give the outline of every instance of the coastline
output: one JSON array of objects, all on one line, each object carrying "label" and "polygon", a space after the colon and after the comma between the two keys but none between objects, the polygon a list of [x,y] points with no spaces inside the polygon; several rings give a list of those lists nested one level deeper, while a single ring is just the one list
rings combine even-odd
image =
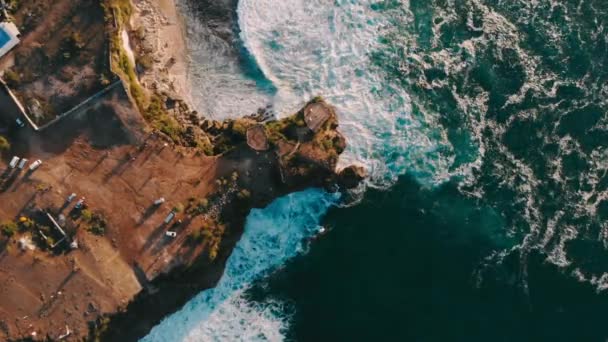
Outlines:
[{"label": "coastline", "polygon": [[[336,168],[339,156],[346,149],[346,140],[338,130],[338,119],[334,108],[320,97],[313,98],[297,112],[279,120],[266,120],[258,114],[222,121],[208,119],[189,109],[187,101],[186,47],[183,26],[176,24],[180,18],[175,1],[166,0],[156,7],[153,0],[130,1],[109,0],[99,7],[108,41],[98,45],[94,55],[109,54],[109,69],[104,71],[119,79],[121,86],[56,124],[52,130],[40,132],[24,128],[11,138],[10,145],[0,162],[0,202],[8,204],[0,207],[0,267],[7,270],[0,278],[9,285],[3,290],[13,298],[27,299],[6,301],[0,309],[0,340],[60,340],[65,338],[115,341],[138,340],[164,317],[178,309],[196,294],[217,284],[224,271],[226,261],[242,235],[246,218],[252,209],[265,207],[276,198],[312,187],[334,191],[353,188],[366,176],[365,171],[356,167],[338,172]],[[41,158],[36,167],[26,172],[9,166],[8,157],[18,155],[25,162]],[[3,118],[0,124],[11,123],[14,118]]]},{"label": "coastline", "polygon": [[167,94],[186,103],[192,109],[191,87],[188,78],[188,56],[185,33],[185,23],[175,0],[161,0],[157,1],[145,0],[136,0],[133,2],[135,11],[131,20],[131,25],[134,32],[140,32],[139,42],[143,50],[151,54],[152,62],[149,69],[142,72],[140,80],[143,87]]}]

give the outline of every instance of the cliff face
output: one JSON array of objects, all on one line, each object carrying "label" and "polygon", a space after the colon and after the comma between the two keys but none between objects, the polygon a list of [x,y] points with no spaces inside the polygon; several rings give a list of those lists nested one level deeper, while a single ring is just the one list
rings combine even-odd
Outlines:
[{"label": "cliff face", "polygon": [[[339,156],[346,147],[345,138],[337,131],[338,121],[333,108],[318,97],[286,119],[264,122],[253,116],[221,122],[202,119],[183,102],[157,84],[140,79],[126,52],[123,31],[135,35],[130,25],[133,8],[130,1],[103,0],[101,9],[105,10],[105,31],[110,43],[97,46],[96,54],[109,57],[112,79],[121,78],[105,91],[44,130],[36,131],[27,126],[15,130],[13,111],[0,111],[0,130],[9,132],[11,148],[0,160],[0,302],[0,340],[82,340],[133,341],[146,334],[161,318],[177,309],[195,294],[216,284],[223,272],[225,263],[242,233],[246,217],[252,208],[263,207],[280,196],[309,187],[324,187],[330,191],[357,186],[365,173],[360,168],[350,167],[337,174],[335,169]],[[12,156],[44,162],[36,170],[10,168],[7,163]],[[167,66],[149,70],[148,78],[163,82]],[[154,40],[154,36],[130,40],[136,53],[144,51],[145,38]],[[68,2],[54,8],[59,18],[71,16]],[[16,11],[25,15],[32,2]]]},{"label": "cliff face", "polygon": [[[223,235],[216,253],[211,256],[202,254],[189,264],[176,265],[169,271],[162,274],[148,284],[148,290],[142,291],[123,312],[110,316],[108,320],[99,321],[91,335],[109,341],[135,341],[142,337],[166,315],[175,311],[196,294],[215,285],[221,276],[226,262],[243,231],[246,217],[252,208],[265,206],[279,196],[309,187],[324,187],[331,191],[358,185],[360,178],[350,176],[350,182],[341,182],[342,177],[335,170],[338,157],[345,147],[345,139],[337,130],[338,124],[334,109],[319,99],[306,105],[301,111],[283,120],[261,123],[248,119],[223,122],[208,122],[202,124],[214,140],[226,145],[217,148],[228,149],[217,159],[216,193],[208,198],[219,196],[224,204],[216,209],[213,215],[215,223],[223,225]],[[305,123],[306,111],[312,105],[327,112],[316,131],[311,130]]]},{"label": "cliff face", "polygon": [[[68,332],[71,339],[94,338],[110,341],[131,341],[145,335],[162,317],[176,310],[195,294],[216,284],[222,274],[225,263],[242,233],[245,220],[251,208],[265,206],[277,197],[312,186],[335,191],[339,185],[355,186],[357,182],[345,183],[335,171],[336,163],[346,144],[337,129],[337,119],[332,107],[317,98],[296,114],[279,121],[263,122],[248,118],[224,122],[203,121],[189,130],[199,139],[205,139],[213,151],[210,157],[197,145],[190,147],[177,144],[165,134],[153,130],[144,122],[123,88],[117,88],[92,107],[58,123],[50,130],[36,132],[26,129],[12,136],[12,149],[9,154],[44,162],[34,173],[9,168],[6,160],[0,160],[0,169],[5,170],[0,179],[0,283],[0,340],[56,340]],[[49,215],[61,226],[62,232],[56,229]],[[80,198],[84,201],[81,207],[75,205]],[[77,196],[71,201],[66,199],[73,193]],[[164,203],[154,204],[161,197]]]}]

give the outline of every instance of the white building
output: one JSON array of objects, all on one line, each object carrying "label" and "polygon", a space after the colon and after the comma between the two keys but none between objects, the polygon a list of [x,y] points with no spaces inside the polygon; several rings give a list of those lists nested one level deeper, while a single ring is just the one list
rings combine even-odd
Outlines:
[{"label": "white building", "polygon": [[20,33],[15,25],[11,22],[2,22],[0,25],[0,58],[6,54],[20,42]]}]

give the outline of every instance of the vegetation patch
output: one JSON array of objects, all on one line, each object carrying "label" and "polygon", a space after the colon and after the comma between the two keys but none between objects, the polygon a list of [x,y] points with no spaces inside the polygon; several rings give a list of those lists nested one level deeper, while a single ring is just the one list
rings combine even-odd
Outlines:
[{"label": "vegetation patch", "polygon": [[3,221],[5,222],[0,223],[0,230],[4,236],[9,237],[11,237],[16,234],[18,230],[18,226],[16,222],[12,221]]},{"label": "vegetation patch", "polygon": [[98,1],[74,0],[68,5],[58,5],[52,1],[21,0],[8,3],[13,19],[23,37],[22,42],[13,50],[15,64],[4,72],[3,78],[23,104],[32,120],[39,125],[49,122],[59,114],[67,111],[101,90],[111,82],[112,76],[108,63],[107,46],[107,36],[100,34],[104,29],[104,10]]},{"label": "vegetation patch", "polygon": [[101,236],[105,235],[106,230],[107,226],[107,222],[105,218],[102,214],[98,213],[94,213],[88,209],[83,209],[80,214],[81,218],[86,225],[86,230],[96,235]]},{"label": "vegetation patch", "polygon": [[0,136],[0,154],[9,150],[10,150],[11,146],[11,145],[6,137],[2,136]]}]

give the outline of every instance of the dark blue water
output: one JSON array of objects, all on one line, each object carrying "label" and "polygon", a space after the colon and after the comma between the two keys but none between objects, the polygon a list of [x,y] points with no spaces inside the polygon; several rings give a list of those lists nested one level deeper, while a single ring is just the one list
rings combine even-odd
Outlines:
[{"label": "dark blue water", "polygon": [[421,189],[415,180],[405,176],[389,191],[370,191],[362,203],[351,208],[330,210],[324,221],[332,230],[328,235],[312,244],[309,253],[293,260],[269,279],[263,281],[249,293],[253,301],[279,300],[290,304],[292,314],[290,328],[286,335],[289,340],[307,341],[601,341],[607,337],[604,312],[608,304],[607,295],[597,294],[593,286],[579,282],[544,260],[546,256],[539,250],[528,251],[525,259],[519,250],[512,251],[498,262],[487,256],[513,243],[505,233],[505,221],[493,209],[462,196],[452,183],[433,190]]},{"label": "dark blue water", "polygon": [[10,42],[10,37],[5,31],[1,30],[0,31],[0,48],[2,48],[9,40]]},{"label": "dark blue water", "polygon": [[608,268],[606,233],[608,174],[606,160],[608,141],[607,119],[608,5],[605,1],[537,1],[433,1],[411,0],[407,6],[398,1],[379,1],[372,8],[391,17],[394,27],[381,40],[385,47],[371,54],[378,72],[402,86],[412,96],[415,112],[437,114],[453,148],[452,171],[479,158],[472,181],[456,179],[436,188],[424,188],[413,178],[405,175],[388,191],[367,191],[363,202],[347,209],[332,209],[322,222],[333,229],[326,237],[312,244],[310,252],[293,260],[249,293],[253,301],[279,300],[290,304],[292,315],[286,337],[300,341],[398,341],[604,341],[608,336],[605,317],[608,301],[605,292]]},{"label": "dark blue water", "polygon": [[[315,190],[280,199],[274,205],[250,215],[245,235],[230,260],[220,287],[203,293],[156,328],[146,341],[165,341],[169,335],[188,340],[405,341],[605,341],[608,337],[605,314],[608,309],[608,223],[608,3],[604,0],[525,1],[467,0],[298,1],[240,0],[242,18],[236,27],[230,26],[243,73],[264,90],[269,82],[287,99],[323,94],[338,107],[341,124],[350,146],[347,156],[366,165],[374,176],[359,203],[328,208],[327,196]],[[201,2],[201,20],[214,29],[212,5]],[[308,243],[317,223],[329,229],[329,233]],[[237,40],[233,32],[247,32],[247,39]],[[227,6],[232,17],[236,8]]]}]

